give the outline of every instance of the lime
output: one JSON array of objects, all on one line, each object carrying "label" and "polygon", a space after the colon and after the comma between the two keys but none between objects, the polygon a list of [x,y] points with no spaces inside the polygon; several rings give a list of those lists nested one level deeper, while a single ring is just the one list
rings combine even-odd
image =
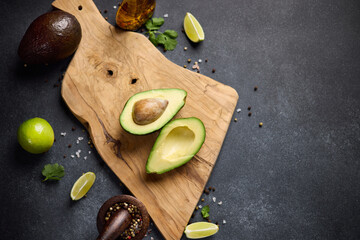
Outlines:
[{"label": "lime", "polygon": [[197,20],[192,14],[188,12],[185,17],[184,20],[184,29],[187,36],[191,41],[196,43],[204,40],[205,36],[204,32],[200,24]]},{"label": "lime", "polygon": [[206,222],[198,222],[190,224],[186,227],[184,232],[187,238],[192,239],[197,239],[211,236],[218,232],[219,228],[218,225],[212,223]]},{"label": "lime", "polygon": [[92,172],[88,172],[84,174],[83,174],[74,184],[71,190],[71,191],[70,195],[72,200],[78,200],[80,199],[89,191],[93,184],[96,178],[96,175]]},{"label": "lime", "polygon": [[22,148],[31,153],[35,154],[39,154],[48,151],[52,147],[54,140],[54,132],[50,124],[44,119],[36,117],[28,120],[22,123],[18,129],[17,134],[18,141]]}]

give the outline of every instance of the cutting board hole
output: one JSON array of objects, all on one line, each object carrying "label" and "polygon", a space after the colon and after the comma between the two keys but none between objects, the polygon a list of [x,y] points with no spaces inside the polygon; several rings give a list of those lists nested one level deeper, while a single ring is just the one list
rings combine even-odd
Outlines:
[{"label": "cutting board hole", "polygon": [[78,6],[78,10],[80,10],[81,11],[83,7],[80,5]]},{"label": "cutting board hole", "polygon": [[111,70],[107,70],[107,74],[110,76],[113,76],[113,71]]},{"label": "cutting board hole", "polygon": [[131,84],[135,84],[136,83],[138,79],[135,78],[131,80]]}]

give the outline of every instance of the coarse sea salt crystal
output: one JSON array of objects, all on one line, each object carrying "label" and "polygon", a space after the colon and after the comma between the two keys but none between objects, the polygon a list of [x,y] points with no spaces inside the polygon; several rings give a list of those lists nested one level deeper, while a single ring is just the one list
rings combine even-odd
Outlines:
[{"label": "coarse sea salt crystal", "polygon": [[77,139],[76,144],[79,144],[79,140],[78,141]]},{"label": "coarse sea salt crystal", "polygon": [[77,152],[75,153],[78,158],[80,158],[80,154],[81,153]]},{"label": "coarse sea salt crystal", "polygon": [[201,63],[202,61],[202,59],[199,59],[198,62]]},{"label": "coarse sea salt crystal", "polygon": [[164,13],[164,17],[167,18],[168,16],[167,12],[165,15]]},{"label": "coarse sea salt crystal", "polygon": [[61,132],[61,136],[66,136],[66,132]]},{"label": "coarse sea salt crystal", "polygon": [[87,156],[85,156],[84,159],[85,161],[87,158]]},{"label": "coarse sea salt crystal", "polygon": [[218,205],[222,205],[222,203],[224,202],[220,201],[219,200]]},{"label": "coarse sea salt crystal", "polygon": [[240,111],[241,113],[241,109],[239,107],[236,111],[239,113]]},{"label": "coarse sea salt crystal", "polygon": [[226,224],[226,220],[223,220],[223,224]]},{"label": "coarse sea salt crystal", "polygon": [[78,137],[79,142],[80,141],[84,139],[83,137]]},{"label": "coarse sea salt crystal", "polygon": [[88,151],[89,154],[91,154],[91,151]]},{"label": "coarse sea salt crystal", "polygon": [[72,155],[71,154],[71,158],[74,158],[76,156]]},{"label": "coarse sea salt crystal", "polygon": [[118,7],[114,6],[112,7],[115,9]]},{"label": "coarse sea salt crystal", "polygon": [[212,198],[213,202],[216,202],[216,197],[214,197]]},{"label": "coarse sea salt crystal", "polygon": [[199,209],[203,208],[202,207],[202,205],[198,205]]}]

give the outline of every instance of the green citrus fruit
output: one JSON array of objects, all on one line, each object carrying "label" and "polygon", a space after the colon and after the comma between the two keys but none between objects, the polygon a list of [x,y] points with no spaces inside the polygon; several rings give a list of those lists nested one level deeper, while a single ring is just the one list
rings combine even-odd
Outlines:
[{"label": "green citrus fruit", "polygon": [[18,129],[17,134],[18,141],[22,148],[31,153],[35,154],[39,154],[48,151],[52,147],[54,140],[54,132],[50,124],[45,120],[41,118],[32,118],[22,123]]},{"label": "green citrus fruit", "polygon": [[71,199],[75,201],[80,199],[85,196],[85,195],[90,189],[94,183],[96,178],[96,175],[92,172],[88,172],[84,174],[74,183],[74,184],[71,190],[70,197],[71,195]]},{"label": "green citrus fruit", "polygon": [[195,17],[190,13],[186,13],[186,15],[184,19],[184,24],[183,22],[185,32],[187,36],[192,42],[196,43],[204,40],[205,39],[205,35],[202,27]]},{"label": "green citrus fruit", "polygon": [[219,228],[216,224],[211,223],[207,222],[196,222],[191,224],[186,227],[184,232],[187,238],[192,239],[198,239],[207,237],[213,235],[218,232]]}]

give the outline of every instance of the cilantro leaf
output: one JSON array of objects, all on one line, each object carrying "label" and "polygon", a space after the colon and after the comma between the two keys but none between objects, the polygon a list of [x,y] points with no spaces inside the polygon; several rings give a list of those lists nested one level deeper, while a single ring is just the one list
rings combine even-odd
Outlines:
[{"label": "cilantro leaf", "polygon": [[42,175],[46,178],[42,181],[45,181],[49,179],[56,180],[60,180],[65,174],[64,168],[63,166],[56,163],[54,164],[49,164],[45,165],[42,171]]},{"label": "cilantro leaf", "polygon": [[209,213],[210,209],[208,205],[207,205],[203,207],[201,211],[202,217],[204,218],[208,218],[209,217]]},{"label": "cilantro leaf", "polygon": [[156,38],[157,43],[160,44],[164,45],[168,38],[168,36],[167,38],[164,34],[160,33],[162,34],[159,34]]},{"label": "cilantro leaf", "polygon": [[159,45],[160,44],[164,45],[164,48],[167,50],[174,50],[177,44],[177,40],[175,39],[173,39],[162,33],[160,34],[156,37],[156,40]]},{"label": "cilantro leaf", "polygon": [[152,18],[152,21],[155,26],[161,27],[164,23],[164,18],[160,18],[162,17],[158,18]]},{"label": "cilantro leaf", "polygon": [[159,31],[160,27],[164,24],[164,19],[162,18],[153,18],[148,20],[145,24],[145,26],[148,31],[149,36],[149,40],[156,46],[161,45],[163,45],[165,50],[170,50],[170,51],[175,49],[178,43],[176,39],[178,37],[178,33],[176,31],[172,30],[167,30],[163,33]]},{"label": "cilantro leaf", "polygon": [[156,47],[158,44],[157,40],[155,34],[156,33],[150,32],[149,32],[149,39]]},{"label": "cilantro leaf", "polygon": [[[149,23],[148,25],[148,21],[145,25],[145,27],[146,27],[148,31],[152,31],[160,29],[160,27],[153,26],[152,23]],[[151,21],[150,19],[149,21]]]},{"label": "cilantro leaf", "polygon": [[177,43],[178,43],[176,39],[174,39],[168,38],[168,39],[165,43],[164,45],[165,49],[171,51],[175,49],[177,45]]},{"label": "cilantro leaf", "polygon": [[164,19],[162,18],[151,18],[153,19],[149,19],[145,24],[146,29],[149,31],[157,30],[161,28],[160,27],[164,24]]},{"label": "cilantro leaf", "polygon": [[172,30],[166,30],[163,34],[167,35],[169,37],[174,39],[178,37],[178,33],[176,31]]}]

